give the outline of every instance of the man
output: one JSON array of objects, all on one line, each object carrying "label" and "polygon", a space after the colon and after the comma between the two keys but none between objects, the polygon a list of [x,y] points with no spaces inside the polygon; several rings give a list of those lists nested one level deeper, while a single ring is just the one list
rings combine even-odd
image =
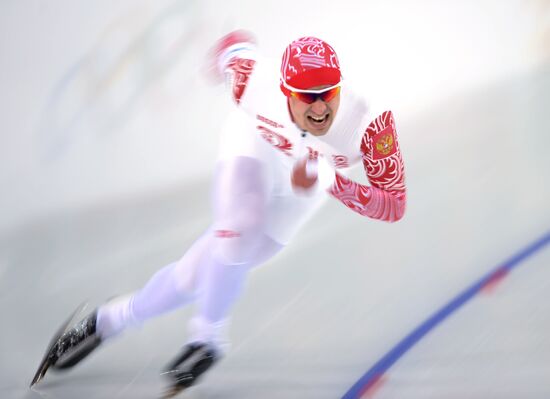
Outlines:
[{"label": "man", "polygon": [[[190,323],[190,337],[181,354],[168,365],[166,374],[170,380],[173,394],[195,383],[198,377],[224,354],[224,330],[231,307],[240,293],[248,271],[272,257],[285,246],[304,222],[327,197],[332,196],[357,213],[372,218],[391,222],[399,220],[404,213],[406,200],[403,164],[392,114],[389,110],[372,120],[363,99],[354,95],[343,83],[338,59],[333,47],[318,38],[304,37],[293,42],[285,49],[280,69],[257,56],[252,35],[238,30],[221,39],[212,54],[212,72],[218,77],[225,77],[237,108],[229,117],[222,132],[219,158],[214,181],[214,223],[191,247],[179,261],[164,267],[153,276],[145,286],[128,297],[118,298],[101,306],[54,341],[32,383],[40,380],[48,368],[61,369],[73,366],[101,344],[131,326],[138,325],[148,319],[192,302],[197,303],[197,313]],[[340,171],[360,162],[363,163],[370,186],[359,184],[344,176]]]}]

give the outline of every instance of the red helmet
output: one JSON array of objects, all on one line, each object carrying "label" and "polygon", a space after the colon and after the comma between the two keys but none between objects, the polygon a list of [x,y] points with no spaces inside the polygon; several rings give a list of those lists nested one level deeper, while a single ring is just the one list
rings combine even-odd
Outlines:
[{"label": "red helmet", "polygon": [[331,86],[337,85],[341,80],[341,75],[339,62],[335,51],[329,44],[322,40],[314,37],[302,37],[292,42],[286,49],[283,55],[281,69],[280,88],[287,97],[292,89],[298,89],[305,90],[313,87],[326,85]]}]

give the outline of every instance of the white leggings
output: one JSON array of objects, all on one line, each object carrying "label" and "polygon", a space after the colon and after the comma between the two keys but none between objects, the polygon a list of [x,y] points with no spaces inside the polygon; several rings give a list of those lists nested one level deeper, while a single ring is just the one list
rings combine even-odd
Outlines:
[{"label": "white leggings", "polygon": [[219,164],[216,174],[213,196],[214,208],[214,223],[189,249],[179,261],[166,266],[153,275],[143,288],[128,296],[107,303],[98,309],[97,327],[100,335],[105,339],[117,334],[127,327],[140,324],[146,320],[193,302],[197,304],[197,312],[191,323],[189,342],[210,342],[223,348],[223,329],[231,308],[241,292],[248,271],[275,255],[284,246],[265,234],[269,202],[269,188],[266,183],[264,164],[258,160],[246,157],[237,157]]}]

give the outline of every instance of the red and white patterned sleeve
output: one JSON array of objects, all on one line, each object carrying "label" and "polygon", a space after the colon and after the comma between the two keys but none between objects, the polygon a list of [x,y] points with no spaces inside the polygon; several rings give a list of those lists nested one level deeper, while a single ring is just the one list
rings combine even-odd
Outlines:
[{"label": "red and white patterned sleeve", "polygon": [[234,101],[239,104],[242,98],[255,65],[256,52],[254,36],[249,32],[241,30],[237,30],[226,35],[219,40],[211,51],[209,71],[214,81],[221,81],[225,77],[226,83]]},{"label": "red and white patterned sleeve", "polygon": [[393,115],[391,111],[386,111],[371,122],[364,133],[361,143],[361,150],[365,171],[371,186],[359,184],[336,172],[335,181],[328,190],[330,194],[352,210],[364,216],[389,222],[394,222],[400,220],[405,212],[406,200],[406,193],[404,167],[397,137]]},{"label": "red and white patterned sleeve", "polygon": [[226,73],[230,74],[227,84],[233,99],[237,105],[239,105],[247,87],[249,78],[253,71],[256,62],[252,59],[240,58],[235,57],[227,64]]}]

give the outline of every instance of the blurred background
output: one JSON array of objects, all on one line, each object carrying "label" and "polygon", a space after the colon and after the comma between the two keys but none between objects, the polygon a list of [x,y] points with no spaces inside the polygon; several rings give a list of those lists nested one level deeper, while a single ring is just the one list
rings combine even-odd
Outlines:
[{"label": "blurred background", "polygon": [[[236,308],[233,326],[234,353],[187,397],[340,398],[371,365],[432,312],[492,268],[549,231],[550,168],[550,0],[385,1],[230,1],[167,0],[69,1],[6,0],[0,3],[0,226],[0,397],[152,397],[161,383],[157,372],[184,340],[189,309],[167,316],[139,330],[67,377],[53,377],[39,393],[26,388],[45,347],[57,325],[84,298],[95,304],[113,295],[139,288],[156,269],[179,257],[209,222],[209,184],[216,161],[218,133],[232,104],[223,87],[211,85],[204,75],[204,55],[217,38],[238,27],[255,32],[261,53],[278,60],[289,41],[306,34],[321,37],[337,49],[346,81],[364,94],[374,108],[391,108],[395,115],[406,166],[409,200],[406,218],[393,225],[363,219],[331,200],[282,254],[252,274],[246,294]],[[427,398],[550,397],[550,351],[549,250],[543,248],[488,296],[473,301],[405,357],[375,396],[390,398]]]}]

